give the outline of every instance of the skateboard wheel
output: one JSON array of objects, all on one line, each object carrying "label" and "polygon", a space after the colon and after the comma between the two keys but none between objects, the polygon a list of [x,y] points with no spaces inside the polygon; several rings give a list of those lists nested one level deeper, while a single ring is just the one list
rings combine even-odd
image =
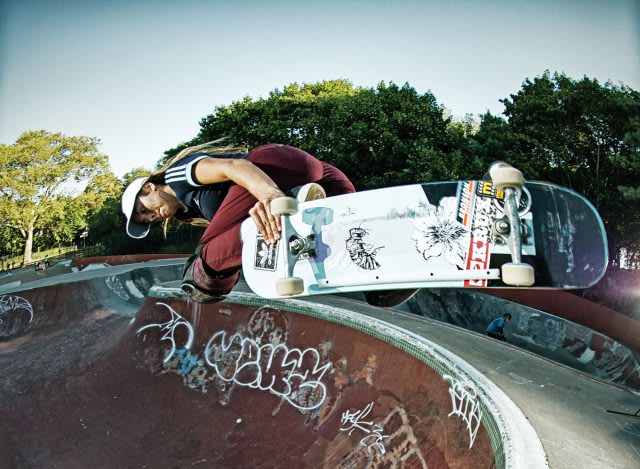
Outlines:
[{"label": "skateboard wheel", "polygon": [[280,197],[271,201],[271,213],[275,216],[288,215],[288,216],[296,214],[298,210],[298,203],[297,199],[290,197]]},{"label": "skateboard wheel", "polygon": [[505,263],[501,269],[503,282],[508,285],[519,286],[532,286],[535,281],[534,269],[531,265],[523,263]]},{"label": "skateboard wheel", "polygon": [[521,188],[524,184],[524,179],[522,173],[517,169],[510,166],[496,165],[490,169],[490,174],[493,184],[496,189],[502,189],[506,187]]},{"label": "skateboard wheel", "polygon": [[284,278],[277,279],[276,284],[276,293],[280,296],[290,296],[299,294],[304,291],[304,282],[302,278],[296,277],[290,277]]}]

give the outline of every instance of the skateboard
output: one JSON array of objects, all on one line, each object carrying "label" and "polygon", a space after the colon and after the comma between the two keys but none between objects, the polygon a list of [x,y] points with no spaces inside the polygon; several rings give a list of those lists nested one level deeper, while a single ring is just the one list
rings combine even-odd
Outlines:
[{"label": "skateboard", "polygon": [[272,201],[272,214],[281,217],[282,233],[279,241],[271,246],[262,238],[251,218],[243,223],[241,233],[243,245],[243,274],[248,285],[259,297],[274,298],[372,290],[431,288],[524,288],[571,289],[586,288],[598,282],[605,273],[608,258],[606,234],[600,216],[589,201],[571,189],[544,182],[525,182],[520,171],[505,164],[490,167],[490,180],[477,180],[427,183],[371,190],[300,203],[295,199],[285,197]]}]

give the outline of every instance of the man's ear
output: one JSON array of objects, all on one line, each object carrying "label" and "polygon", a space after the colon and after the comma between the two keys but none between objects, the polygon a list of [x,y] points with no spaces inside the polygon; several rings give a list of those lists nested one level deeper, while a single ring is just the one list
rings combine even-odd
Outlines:
[{"label": "man's ear", "polygon": [[144,191],[143,192],[148,194],[148,193],[156,191],[158,188],[158,186],[151,182],[146,182],[143,186]]}]

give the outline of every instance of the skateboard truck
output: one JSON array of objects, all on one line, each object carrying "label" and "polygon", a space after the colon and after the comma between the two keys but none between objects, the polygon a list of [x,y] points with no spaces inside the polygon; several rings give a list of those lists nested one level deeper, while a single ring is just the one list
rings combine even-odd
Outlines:
[{"label": "skateboard truck", "polygon": [[504,190],[504,216],[496,221],[494,225],[495,232],[507,245],[511,254],[512,262],[504,264],[501,268],[502,280],[506,285],[521,286],[530,286],[534,284],[535,280],[534,270],[532,266],[522,262],[522,240],[523,232],[518,211],[519,194],[524,184],[523,176],[520,171],[505,163],[499,162],[492,165],[489,170],[494,188]]},{"label": "skateboard truck", "polygon": [[316,249],[315,235],[312,234],[304,238],[296,234],[290,237],[289,242],[289,248],[292,255],[296,258],[300,257],[304,254],[307,254],[312,257],[316,256],[315,247]]},{"label": "skateboard truck", "polygon": [[297,213],[298,209],[298,203],[297,199],[290,197],[281,197],[271,201],[271,213],[275,216],[281,216],[281,225],[282,231],[281,236],[284,242],[284,256],[283,260],[286,274],[288,276],[276,280],[276,293],[281,296],[291,296],[299,294],[304,291],[304,282],[302,278],[293,276],[293,269],[299,257],[305,254],[315,257],[316,253],[316,243],[315,236],[311,235],[305,238],[299,235],[291,223],[289,217]]}]

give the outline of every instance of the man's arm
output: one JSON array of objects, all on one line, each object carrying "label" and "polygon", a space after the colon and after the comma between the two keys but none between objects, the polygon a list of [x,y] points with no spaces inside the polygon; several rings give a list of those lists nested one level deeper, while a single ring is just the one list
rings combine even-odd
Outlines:
[{"label": "man's arm", "polygon": [[272,217],[270,210],[270,202],[274,199],[285,195],[268,175],[252,163],[244,159],[220,158],[204,158],[196,163],[193,176],[198,183],[203,185],[231,181],[243,187],[255,197],[258,201],[249,212],[259,231],[268,242],[273,243],[279,238],[279,233],[281,229],[279,217]]}]

